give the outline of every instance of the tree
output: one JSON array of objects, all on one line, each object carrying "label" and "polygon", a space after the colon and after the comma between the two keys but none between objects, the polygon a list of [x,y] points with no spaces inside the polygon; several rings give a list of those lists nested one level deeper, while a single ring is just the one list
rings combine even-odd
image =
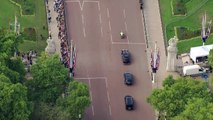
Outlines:
[{"label": "tree", "polygon": [[40,58],[38,59],[37,63],[33,65],[31,70],[32,74],[33,80],[30,81],[29,86],[30,93],[31,97],[32,100],[49,103],[55,104],[56,99],[63,93],[64,83],[65,85],[65,79],[68,79],[68,71],[61,63],[58,56],[57,55],[49,56],[46,54],[42,54]]},{"label": "tree", "polygon": [[19,57],[15,57],[17,58],[10,59],[6,61],[6,66],[7,64],[8,68],[18,73],[19,75],[19,82],[21,82],[22,83],[24,79],[24,77],[26,73],[24,63],[23,65],[22,61]]},{"label": "tree", "polygon": [[169,75],[163,82],[163,87],[171,87],[175,82],[175,80],[174,80],[172,75]]},{"label": "tree", "polygon": [[[59,119],[68,120],[76,120],[77,117],[85,111],[86,107],[88,107],[90,103],[89,92],[88,87],[83,83],[81,83],[71,79],[69,76],[67,68],[64,67],[59,60],[59,58],[57,55],[49,56],[48,55],[43,53],[38,59],[36,63],[32,66],[31,71],[33,79],[28,81],[27,84],[28,87],[30,92],[29,93],[31,100],[35,101],[35,108],[31,116],[31,118],[35,119],[39,119],[41,118],[45,120],[61,120]],[[67,85],[68,86],[67,90],[66,94],[65,89]],[[65,98],[61,96],[65,94]],[[56,105],[56,101],[57,99],[57,103]]]},{"label": "tree", "polygon": [[211,49],[208,56],[208,64],[213,67],[213,49]]},{"label": "tree", "polygon": [[167,81],[166,83],[165,81],[164,84],[164,88],[162,89],[157,89],[153,90],[151,95],[147,98],[147,100],[153,107],[159,111],[160,115],[162,115],[167,114],[165,115],[169,118],[176,116],[185,110],[185,106],[186,106],[188,101],[193,98],[202,98],[206,100],[211,101],[212,99],[212,97],[210,93],[208,92],[206,83],[202,81],[194,80],[191,78],[178,78],[178,79],[173,82],[175,83],[169,84],[172,82],[168,82],[169,81],[173,81],[167,78]]},{"label": "tree", "polygon": [[19,76],[20,77],[18,72],[14,71],[10,69],[5,65],[0,63],[0,73],[2,73],[9,78],[11,79],[9,80],[13,83],[17,83],[20,82]]},{"label": "tree", "polygon": [[[71,120],[75,120],[80,119],[79,116],[79,115],[83,115],[83,112],[84,114],[86,108],[90,105],[91,102],[90,102],[88,86],[85,84],[74,80],[70,82],[68,87],[67,94],[64,98],[62,97],[57,100],[58,102],[58,106],[61,106],[61,109],[65,110],[68,114],[69,112],[69,119]],[[81,118],[82,120],[82,117]]]},{"label": "tree", "polygon": [[172,119],[173,120],[213,120],[213,103],[209,101],[207,101],[201,98],[194,98],[196,99],[191,99],[188,103],[185,110],[180,114]]},{"label": "tree", "polygon": [[18,46],[19,44],[22,40],[22,36],[20,35],[15,35],[14,33],[10,33],[5,31],[0,30],[0,61],[2,61],[4,59],[9,59],[9,57],[13,56],[14,52],[18,50]]},{"label": "tree", "polygon": [[[9,77],[12,83],[16,83],[22,81],[23,79],[24,74],[22,74],[23,72],[23,67],[21,61],[17,61],[14,64],[10,62],[13,55],[15,51],[17,51],[18,44],[21,42],[22,37],[19,35],[15,35],[14,33],[6,32],[5,30],[1,29],[0,30],[0,72],[5,74],[8,78]],[[15,64],[18,63],[16,67],[16,69],[14,69],[10,66]],[[21,70],[22,68],[22,71],[18,71]]]},{"label": "tree", "polygon": [[0,99],[1,97],[0,104],[0,119],[3,120],[28,120],[29,115],[31,112],[31,106],[29,102],[28,103],[27,94],[27,88],[21,84],[20,83],[14,84],[12,84],[8,78],[2,74],[0,74]]},{"label": "tree", "polygon": [[32,114],[31,114],[29,119],[32,120],[68,120],[69,113],[63,110],[59,107],[55,105],[53,106],[54,105],[50,105],[46,103],[40,102],[41,103],[36,103],[36,106],[35,106],[33,111]]}]

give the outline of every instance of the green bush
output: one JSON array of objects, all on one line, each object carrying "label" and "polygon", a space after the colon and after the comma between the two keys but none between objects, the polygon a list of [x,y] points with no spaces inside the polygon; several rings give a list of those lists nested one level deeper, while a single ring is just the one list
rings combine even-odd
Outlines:
[{"label": "green bush", "polygon": [[35,12],[35,5],[33,0],[11,0],[21,5],[22,9],[22,14],[25,15],[33,15]]},{"label": "green bush", "polygon": [[22,34],[25,39],[28,40],[34,40],[35,42],[36,38],[36,30],[33,28],[24,28],[24,30]]},{"label": "green bush", "polygon": [[174,15],[184,15],[188,12],[187,11],[185,4],[191,0],[173,0],[173,5],[172,3],[173,7],[173,11]]},{"label": "green bush", "polygon": [[200,36],[200,30],[195,30],[193,31],[185,27],[176,27],[177,35],[178,39],[181,40],[193,38],[199,36]]}]

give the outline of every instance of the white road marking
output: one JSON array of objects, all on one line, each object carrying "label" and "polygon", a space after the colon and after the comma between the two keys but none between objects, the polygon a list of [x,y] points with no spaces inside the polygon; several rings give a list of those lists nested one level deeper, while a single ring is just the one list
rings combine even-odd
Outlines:
[{"label": "white road marking", "polygon": [[80,7],[81,11],[83,11],[83,7],[85,2],[89,2],[92,3],[93,2],[94,3],[98,3],[99,11],[100,9],[99,1],[92,1],[86,0],[81,3],[79,0],[72,0],[70,1],[65,1],[66,3],[77,2],[78,2]]},{"label": "white road marking", "polygon": [[124,18],[126,18],[126,13],[124,8],[123,11]]},{"label": "white road marking", "polygon": [[91,103],[93,100],[92,95],[92,91],[90,91],[90,95]]},{"label": "white road marking", "polygon": [[105,78],[106,87],[108,90],[108,81],[107,80],[109,79]]},{"label": "white road marking", "polygon": [[80,80],[91,79],[89,80],[96,79],[104,79],[104,80],[108,78],[104,77],[84,77],[86,78],[83,77],[81,78],[76,78],[74,79]]},{"label": "white road marking", "polygon": [[89,83],[89,87],[91,88],[91,81],[92,80],[88,79]]},{"label": "white road marking", "polygon": [[92,104],[92,111],[94,117],[94,108]]},{"label": "white road marking", "polygon": [[109,92],[107,90],[107,94],[108,102],[110,102]]},{"label": "white road marking", "polygon": [[100,12],[100,5],[99,1],[97,1],[98,3],[98,8]]},{"label": "white road marking", "polygon": [[100,27],[101,31],[101,36],[103,36],[102,24],[102,20],[100,12],[99,14],[99,18],[101,29]]},{"label": "white road marking", "polygon": [[82,4],[81,5],[80,1],[78,1],[81,11],[83,11],[84,0]]},{"label": "white road marking", "polygon": [[79,2],[79,0],[66,0],[65,2],[69,3],[70,2]]},{"label": "white road marking", "polygon": [[83,32],[85,38],[86,36],[85,27],[83,25]]},{"label": "white road marking", "polygon": [[112,34],[110,34],[110,39],[112,44],[113,43],[112,36]]},{"label": "white road marking", "polygon": [[128,23],[124,22],[125,26],[125,29],[128,34],[127,24]]},{"label": "white road marking", "polygon": [[101,13],[99,13],[99,18],[100,24],[102,24]]},{"label": "white road marking", "polygon": [[81,16],[82,20],[82,24],[84,25],[84,18],[83,13]]},{"label": "white road marking", "polygon": [[103,36],[103,32],[102,27],[101,25],[101,36]]},{"label": "white road marking", "polygon": [[111,33],[111,24],[109,19],[109,29]]},{"label": "white road marking", "polygon": [[100,14],[99,12],[99,19],[101,25],[102,23],[101,12]]},{"label": "white road marking", "polygon": [[107,17],[110,18],[109,11],[108,7],[107,10]]},{"label": "white road marking", "polygon": [[133,45],[146,45],[146,43],[134,43],[128,42],[130,43],[126,42],[113,42],[111,43],[116,45],[117,43],[117,45],[121,44],[126,45],[126,44]]},{"label": "white road marking", "polygon": [[128,36],[126,36],[128,44],[130,43]]},{"label": "white road marking", "polygon": [[109,109],[110,117],[112,113],[111,110],[111,105],[109,103]]}]

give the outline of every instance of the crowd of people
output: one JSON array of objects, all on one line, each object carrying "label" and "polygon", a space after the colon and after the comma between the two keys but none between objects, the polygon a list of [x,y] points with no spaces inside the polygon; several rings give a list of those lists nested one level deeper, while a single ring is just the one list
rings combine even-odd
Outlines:
[{"label": "crowd of people", "polygon": [[25,66],[26,71],[29,72],[31,67],[35,62],[35,60],[37,56],[37,52],[35,50],[31,50],[29,51],[25,53],[23,53],[25,52],[21,53],[18,51],[15,52],[14,57],[19,56],[17,57],[21,57],[21,59]]},{"label": "crowd of people", "polygon": [[[27,65],[32,65],[33,63],[33,57],[34,59],[37,55],[37,52],[32,50],[26,53],[22,53],[21,58],[22,56],[22,62]],[[20,55],[19,53],[18,56]]]},{"label": "crowd of people", "polygon": [[60,40],[60,47],[61,57],[61,61],[65,66],[66,67],[68,68],[69,66],[69,57],[70,59],[69,55],[68,42],[66,31],[65,22],[65,16],[64,5],[64,1],[62,0],[55,0],[54,3],[54,12],[55,10],[58,14],[57,18],[56,18],[58,26],[57,24],[57,26],[59,30],[58,37]]}]

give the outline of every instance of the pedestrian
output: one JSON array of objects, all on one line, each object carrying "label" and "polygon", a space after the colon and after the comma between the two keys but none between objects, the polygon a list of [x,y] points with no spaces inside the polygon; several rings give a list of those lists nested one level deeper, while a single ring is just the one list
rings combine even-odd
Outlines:
[{"label": "pedestrian", "polygon": [[46,0],[46,4],[48,4],[48,0]]},{"label": "pedestrian", "polygon": [[53,3],[54,11],[56,11],[56,2],[54,1]]},{"label": "pedestrian", "polygon": [[51,17],[49,15],[48,20],[49,24],[51,21]]},{"label": "pedestrian", "polygon": [[42,34],[40,34],[41,40],[45,39],[44,38]]},{"label": "pedestrian", "polygon": [[51,31],[49,31],[49,38],[52,39]]}]

